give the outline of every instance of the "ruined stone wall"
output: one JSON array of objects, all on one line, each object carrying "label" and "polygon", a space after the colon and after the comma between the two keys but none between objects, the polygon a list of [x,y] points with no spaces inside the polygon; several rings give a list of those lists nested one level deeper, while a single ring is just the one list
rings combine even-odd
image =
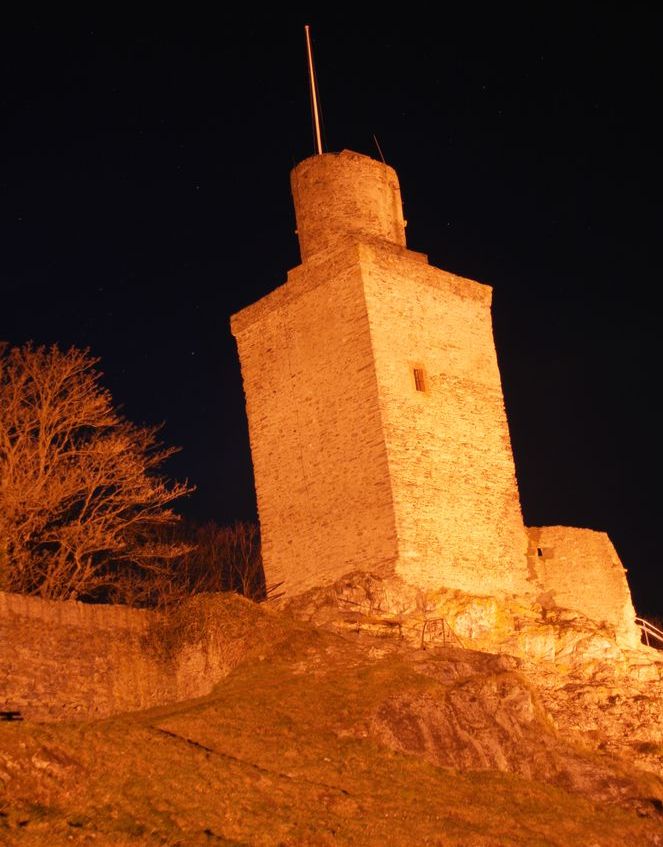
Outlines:
[{"label": "ruined stone wall", "polygon": [[640,633],[634,622],[635,615],[625,570],[613,545],[606,533],[585,529],[561,526],[529,527],[530,556],[549,601],[561,607],[578,611],[595,621],[607,623],[615,628],[618,642],[628,647],[636,647],[640,641]]},{"label": "ruined stone wall", "polygon": [[[41,720],[95,718],[204,695],[225,676],[246,649],[247,636],[241,632],[249,602],[237,597],[210,598],[193,606],[192,615],[211,622],[198,630],[201,637],[168,642],[170,628],[162,626],[155,613],[118,606],[89,605],[71,601],[51,601],[0,592],[0,710],[19,710],[26,719]],[[215,637],[215,622],[224,622],[224,638]],[[247,624],[244,628],[251,631],[249,641],[256,641],[257,633]],[[232,607],[233,615],[228,615],[228,607]]]},{"label": "ruined stone wall", "polygon": [[166,697],[160,664],[145,653],[141,643],[148,626],[148,613],[117,607],[91,606],[75,602],[56,602],[9,594],[0,594],[0,702],[3,708],[18,709],[28,718],[100,716],[153,704]]},{"label": "ruined stone wall", "polygon": [[[528,580],[526,535],[522,519],[513,459],[492,330],[490,288],[431,267],[411,253],[398,254],[365,245],[362,250],[362,267],[393,493],[400,554],[397,573],[409,582],[428,588],[445,586],[476,594],[501,592],[526,593],[534,590]],[[424,391],[416,390],[414,367],[423,372]]]},{"label": "ruined stone wall", "polygon": [[246,401],[267,584],[283,581],[282,589],[289,594],[326,584],[355,569],[384,572],[397,557],[389,479],[357,245],[347,249],[326,253],[290,272],[287,284],[232,318],[232,325],[239,349]]}]

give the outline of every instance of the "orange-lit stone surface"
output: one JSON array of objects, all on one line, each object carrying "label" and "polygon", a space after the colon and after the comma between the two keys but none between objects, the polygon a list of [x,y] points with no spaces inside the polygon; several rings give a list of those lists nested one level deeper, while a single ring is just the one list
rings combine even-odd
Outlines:
[{"label": "orange-lit stone surface", "polygon": [[149,706],[168,698],[164,689],[171,685],[162,668],[141,646],[148,625],[149,613],[118,606],[95,606],[74,602],[49,601],[0,592],[0,639],[4,647],[0,659],[0,700],[6,708],[18,709],[27,719],[46,720],[51,718],[103,716],[116,712]]},{"label": "orange-lit stone surface", "polygon": [[376,238],[405,247],[405,228],[398,177],[393,169],[370,158],[344,150],[341,154],[325,154],[307,159],[292,170],[291,179],[301,256],[304,262],[321,252],[350,243]]},{"label": "orange-lit stone surface", "polygon": [[593,620],[606,622],[615,628],[618,643],[633,648],[640,643],[640,631],[634,624],[635,615],[625,570],[607,533],[563,526],[529,527],[530,553],[541,582],[553,603],[559,607],[576,610]]},{"label": "orange-lit stone surface", "polygon": [[[238,344],[245,389],[267,582],[282,582],[287,594],[331,582],[354,568],[396,574],[425,590],[442,585],[482,594],[500,591],[525,594],[536,589],[528,580],[526,534],[522,519],[491,326],[489,287],[430,267],[423,255],[406,250],[398,180],[393,169],[358,154],[345,152],[312,157],[293,170],[292,182],[303,263],[288,275],[288,283],[233,317],[232,328]],[[424,370],[425,392],[415,389],[414,367]]]},{"label": "orange-lit stone surface", "polygon": [[429,266],[425,255],[407,250],[398,178],[390,167],[346,150],[305,159],[291,174],[302,264],[290,272],[286,283],[231,319],[242,365],[267,582],[280,583],[287,596],[330,584],[353,570],[398,577],[423,592],[447,588],[484,596],[512,594],[579,611],[591,619],[612,625],[621,644],[635,647],[639,637],[625,572],[606,534],[563,527],[534,528],[527,533],[523,522],[492,329],[490,287]]},{"label": "orange-lit stone surface", "polygon": [[[362,270],[383,428],[389,466],[395,519],[399,543],[397,573],[407,581],[427,589],[442,586],[479,594],[528,592],[526,542],[492,331],[490,288],[413,260],[407,251],[398,256],[375,247],[364,246]],[[417,392],[413,372],[415,365],[424,369],[425,390]]]},{"label": "orange-lit stone surface", "polygon": [[[233,595],[194,597],[189,620],[200,621],[198,639],[173,638],[173,632],[163,626],[156,612],[131,609],[122,606],[90,605],[72,601],[54,601],[0,592],[0,710],[19,710],[25,719],[39,721],[95,718],[205,695],[227,674],[251,646],[261,642],[261,620],[250,603]],[[223,627],[223,638],[218,638],[218,626]]]},{"label": "orange-lit stone surface", "polygon": [[353,245],[330,256],[329,260],[311,269],[305,264],[290,274],[288,283],[236,317],[233,323],[242,362],[267,583],[283,582],[288,593],[332,581],[352,568],[387,572],[396,560],[397,550],[393,505],[358,246]]}]

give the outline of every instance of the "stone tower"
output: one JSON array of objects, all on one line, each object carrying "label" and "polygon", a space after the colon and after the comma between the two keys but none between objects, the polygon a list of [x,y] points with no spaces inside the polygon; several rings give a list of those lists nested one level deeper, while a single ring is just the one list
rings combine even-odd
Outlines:
[{"label": "stone tower", "polygon": [[302,263],[288,274],[287,283],[231,318],[243,374],[267,583],[282,582],[286,594],[295,594],[361,569],[382,576],[394,575],[421,589],[454,588],[477,594],[530,593],[526,539],[491,324],[491,287],[429,266],[426,255],[407,250],[399,182],[393,169],[368,157],[347,151],[310,157],[293,169],[291,177]]}]

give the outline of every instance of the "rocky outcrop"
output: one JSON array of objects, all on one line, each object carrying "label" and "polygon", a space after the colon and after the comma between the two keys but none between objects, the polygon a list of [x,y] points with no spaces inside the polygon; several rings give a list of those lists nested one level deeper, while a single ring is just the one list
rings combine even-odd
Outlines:
[{"label": "rocky outcrop", "polygon": [[463,648],[511,657],[538,692],[538,698],[559,731],[577,734],[589,748],[623,754],[641,767],[663,775],[663,653],[641,644],[634,650],[619,643],[614,628],[588,620],[582,613],[536,602],[525,605],[521,599],[507,595],[484,597],[443,590],[425,594],[402,583],[365,574],[350,574],[332,586],[286,601],[290,614],[336,631],[357,631],[401,640],[418,648]]}]

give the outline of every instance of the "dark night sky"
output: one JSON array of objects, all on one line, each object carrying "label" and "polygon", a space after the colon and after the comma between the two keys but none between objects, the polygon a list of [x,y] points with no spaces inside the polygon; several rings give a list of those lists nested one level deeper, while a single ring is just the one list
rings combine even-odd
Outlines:
[{"label": "dark night sky", "polygon": [[493,285],[495,332],[525,516],[529,524],[558,523],[608,530],[629,572],[637,607],[643,613],[663,613],[657,540],[660,429],[654,409],[659,381],[654,245],[660,219],[656,120],[659,112],[657,22],[635,4],[621,18],[610,4],[576,4],[584,11],[486,9],[469,3],[461,14],[442,11],[439,22],[418,14],[410,21],[378,15],[232,15],[216,17],[38,20],[5,26],[1,36],[1,162],[0,339],[87,346],[101,358],[105,384],[132,421],[165,422],[164,441],[184,447],[167,470],[199,487],[181,509],[193,517],[224,522],[255,515],[252,475],[238,361],[228,315],[272,290],[298,261],[288,178],[290,167],[313,152],[302,24],[312,23],[328,150],[348,148],[376,156],[372,133],[401,178],[410,247],[428,253],[432,264]]}]

